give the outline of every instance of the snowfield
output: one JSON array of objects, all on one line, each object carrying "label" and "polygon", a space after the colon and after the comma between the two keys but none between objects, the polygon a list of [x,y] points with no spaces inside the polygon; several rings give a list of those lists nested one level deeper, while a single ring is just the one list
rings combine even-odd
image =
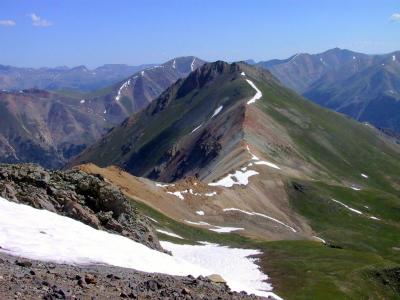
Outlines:
[{"label": "snowfield", "polygon": [[238,170],[233,174],[229,174],[225,177],[216,182],[210,183],[207,185],[212,186],[216,186],[231,187],[234,185],[247,185],[249,182],[249,177],[259,174],[259,173],[253,170],[240,171]]},{"label": "snowfield", "polygon": [[185,276],[190,274],[194,276],[220,274],[234,292],[242,290],[262,296],[271,296],[277,299],[282,299],[271,292],[272,287],[264,281],[269,277],[260,271],[253,258],[247,256],[259,254],[258,250],[230,248],[211,244],[203,244],[198,246],[188,245],[177,245],[162,241],[162,246],[173,253],[172,256],[149,248],[128,238],[95,229],[72,219],[44,210],[39,210],[26,205],[10,202],[0,197],[0,251],[6,254],[45,261],[80,265],[99,264],[104,264],[133,269],[146,272],[153,272]]},{"label": "snowfield", "polygon": [[196,265],[201,265],[215,274],[221,275],[228,283],[232,290],[237,291],[245,290],[249,293],[253,293],[260,296],[269,297],[278,300],[283,299],[271,292],[266,292],[272,289],[271,285],[265,282],[269,277],[260,271],[255,263],[256,259],[247,257],[261,253],[257,250],[241,249],[234,249],[218,245],[205,242],[201,242],[202,245],[195,246],[187,245],[179,245],[168,242],[161,242],[162,247],[172,252],[173,256],[177,257]]}]

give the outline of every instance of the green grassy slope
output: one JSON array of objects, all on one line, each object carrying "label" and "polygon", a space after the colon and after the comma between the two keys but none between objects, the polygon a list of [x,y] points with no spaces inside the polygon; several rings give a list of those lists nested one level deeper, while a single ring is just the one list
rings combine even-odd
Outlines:
[{"label": "green grassy slope", "polygon": [[[262,92],[263,97],[254,104],[260,120],[272,120],[281,126],[290,138],[292,145],[305,161],[319,171],[312,174],[312,180],[293,178],[282,171],[291,208],[306,219],[317,236],[327,241],[327,245],[311,241],[289,241],[269,242],[241,237],[235,234],[218,234],[174,221],[143,205],[139,205],[144,212],[158,221],[156,227],[169,230],[184,237],[184,241],[173,238],[174,242],[194,243],[198,241],[208,241],[228,245],[261,249],[264,253],[260,263],[264,271],[271,276],[277,293],[287,299],[399,299],[399,276],[395,275],[400,263],[400,148],[372,127],[361,124],[340,114],[321,108],[280,85],[274,80],[265,80],[267,76],[248,66],[241,65],[246,74]],[[211,84],[198,88],[182,87],[182,82],[174,86],[162,97],[152,103],[148,109],[134,116],[117,128],[81,157],[81,161],[92,161],[102,166],[124,162],[136,155],[136,167],[144,170],[158,165],[163,158],[165,151],[181,141],[200,123],[206,122],[219,105],[229,107],[249,98],[255,92],[242,77],[228,72],[211,80]],[[284,165],[282,158],[269,151],[261,134],[251,138],[264,147],[259,149]],[[337,200],[363,214],[356,213],[331,199]],[[352,184],[361,187],[360,191],[351,190]],[[362,173],[367,174],[368,178],[361,177]],[[162,236],[166,240],[172,237]],[[146,160],[141,163],[140,157]]]}]

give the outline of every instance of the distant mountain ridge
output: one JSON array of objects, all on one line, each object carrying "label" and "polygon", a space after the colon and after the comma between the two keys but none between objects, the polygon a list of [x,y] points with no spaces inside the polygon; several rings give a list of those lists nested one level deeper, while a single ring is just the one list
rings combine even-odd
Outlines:
[{"label": "distant mountain ridge", "polygon": [[[87,94],[55,91],[49,91],[38,89],[25,89],[17,91],[0,91],[0,162],[12,163],[29,162],[37,163],[47,168],[60,168],[70,159],[79,153],[98,139],[112,127],[118,125],[126,118],[145,107],[175,81],[186,76],[204,63],[201,59],[193,57],[182,57],[173,59],[161,65],[149,67],[134,74],[120,82],[102,90]],[[83,66],[77,69],[85,70]]]},{"label": "distant mountain ridge", "polygon": [[100,102],[104,107],[104,117],[110,122],[117,125],[132,114],[141,110],[147,106],[150,102],[156,98],[165,90],[179,79],[184,78],[190,73],[205,63],[202,59],[191,56],[187,57],[180,57],[172,59],[160,65],[155,65],[137,72],[120,82],[100,92],[94,97],[90,97],[92,102],[99,104]]},{"label": "distant mountain ridge", "polygon": [[321,105],[350,116],[361,122],[369,122],[377,127],[400,132],[400,51],[382,55],[368,55],[343,49],[335,48],[319,54],[311,54],[301,53],[284,60],[273,60],[257,63],[257,66],[270,70],[282,83],[315,102]]},{"label": "distant mountain ridge", "polygon": [[149,64],[136,66],[132,66],[121,64],[107,64],[91,70],[84,66],[79,66],[70,68],[63,66],[52,68],[23,68],[10,66],[0,65],[0,90],[6,90],[15,91],[34,88],[52,90],[57,90],[61,89],[85,92],[93,91],[108,86],[125,78],[136,72],[152,66],[154,64]]}]

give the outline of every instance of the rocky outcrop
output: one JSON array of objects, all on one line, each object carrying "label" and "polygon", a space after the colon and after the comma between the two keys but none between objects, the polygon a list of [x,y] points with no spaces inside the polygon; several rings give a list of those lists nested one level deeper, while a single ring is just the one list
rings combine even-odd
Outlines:
[{"label": "rocky outcrop", "polygon": [[89,175],[77,169],[65,171],[48,171],[37,165],[32,164],[10,165],[2,164],[0,168],[0,196],[12,201],[29,205],[39,209],[45,209],[75,219],[95,228],[122,235],[141,243],[153,249],[163,251],[153,228],[148,220],[137,211],[119,189],[106,181],[100,176]]}]

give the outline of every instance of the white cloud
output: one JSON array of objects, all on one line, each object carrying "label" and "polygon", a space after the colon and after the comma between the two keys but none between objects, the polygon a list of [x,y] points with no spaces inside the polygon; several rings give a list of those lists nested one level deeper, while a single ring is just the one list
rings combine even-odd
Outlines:
[{"label": "white cloud", "polygon": [[391,21],[400,22],[400,13],[394,13],[390,18]]},{"label": "white cloud", "polygon": [[48,27],[53,25],[52,22],[49,21],[42,18],[34,13],[32,13],[28,16],[30,17],[32,21],[32,25],[40,27]]},{"label": "white cloud", "polygon": [[0,20],[0,26],[11,27],[16,25],[16,22],[13,20]]}]

